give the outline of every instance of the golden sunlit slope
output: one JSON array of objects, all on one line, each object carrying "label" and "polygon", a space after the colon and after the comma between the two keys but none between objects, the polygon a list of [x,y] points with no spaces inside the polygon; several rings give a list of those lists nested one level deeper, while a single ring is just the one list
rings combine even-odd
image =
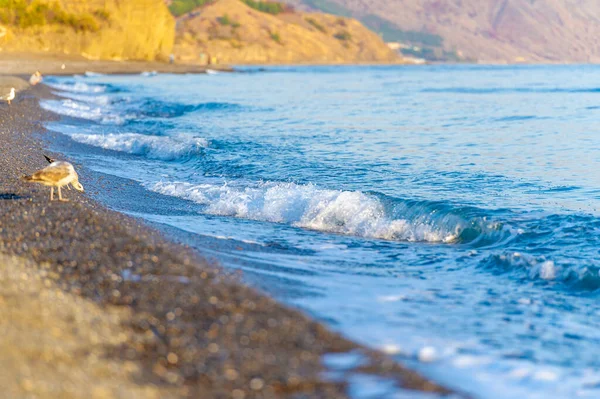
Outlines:
[{"label": "golden sunlit slope", "polygon": [[93,59],[136,59],[143,60],[166,59],[172,50],[174,38],[174,21],[163,0],[65,0],[57,1],[35,0],[31,2],[23,0],[0,0],[0,49],[11,51],[80,54]]},{"label": "golden sunlit slope", "polygon": [[196,63],[203,55],[208,59],[215,58],[221,63],[236,64],[274,64],[319,63],[327,64],[342,63],[378,63],[401,62],[397,54],[391,51],[378,35],[370,31],[356,20],[319,13],[304,13],[289,11],[274,15],[251,8],[240,0],[218,0],[179,18],[177,24],[177,37],[174,51],[179,60]]}]

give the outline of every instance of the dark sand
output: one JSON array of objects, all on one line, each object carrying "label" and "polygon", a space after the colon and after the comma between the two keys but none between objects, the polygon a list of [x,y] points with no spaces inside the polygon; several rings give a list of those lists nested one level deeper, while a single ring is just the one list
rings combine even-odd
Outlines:
[{"label": "dark sand", "polygon": [[[140,221],[106,209],[85,194],[64,190],[71,203],[48,202],[49,188],[22,183],[18,178],[45,166],[41,122],[54,117],[39,107],[37,98],[50,95],[46,87],[39,86],[20,92],[12,107],[0,102],[0,262],[2,269],[0,276],[0,332],[4,332],[0,352],[0,385],[11,397],[74,398],[146,397],[245,398],[347,398],[348,381],[355,374],[369,374],[393,380],[405,388],[447,394],[447,390],[422,378],[379,353],[352,343],[305,316],[240,283],[236,277],[208,264],[189,248],[169,241]],[[333,353],[350,353],[362,356],[362,361],[327,376],[322,356]]]}]

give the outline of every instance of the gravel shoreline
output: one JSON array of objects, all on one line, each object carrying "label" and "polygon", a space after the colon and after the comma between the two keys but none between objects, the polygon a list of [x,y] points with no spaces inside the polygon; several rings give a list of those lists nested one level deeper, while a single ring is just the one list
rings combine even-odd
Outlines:
[{"label": "gravel shoreline", "polygon": [[152,72],[182,74],[187,73],[207,73],[207,69],[222,71],[232,71],[231,67],[224,65],[171,64],[163,62],[147,61],[121,61],[99,60],[89,60],[81,56],[73,55],[63,55],[48,53],[16,53],[0,51],[0,75],[30,75],[39,70],[44,75],[67,75],[82,74],[89,72],[108,74],[139,74],[143,72]]},{"label": "gravel shoreline", "polygon": [[[44,330],[53,331],[70,343],[74,334],[81,338],[76,351],[63,351],[60,359],[39,357],[43,349],[21,351],[22,361],[29,373],[25,384],[18,368],[13,382],[15,397],[23,397],[34,391],[38,397],[57,397],[55,392],[73,392],[69,397],[82,397],[86,386],[99,389],[99,397],[294,398],[346,398],[353,375],[369,375],[393,381],[404,388],[450,395],[450,391],[401,366],[382,354],[357,345],[307,317],[240,283],[236,277],[205,261],[191,249],[170,241],[140,221],[106,209],[85,194],[65,190],[70,203],[48,202],[49,188],[19,182],[20,177],[45,166],[42,122],[55,117],[39,107],[37,99],[50,94],[44,85],[20,92],[12,107],[0,102],[0,229],[0,261],[6,270],[21,270],[16,276],[22,275],[64,298],[71,304],[60,311],[76,313],[88,307],[98,313],[99,323],[110,326],[95,332],[102,338],[90,341],[86,332],[94,331],[92,321],[87,324],[74,315],[64,314],[60,317],[45,317]],[[333,354],[350,354],[359,360],[341,370],[326,369],[323,358]],[[19,302],[18,297],[31,298],[31,291],[16,289],[8,295],[16,301],[7,301],[2,288],[10,279],[0,281],[0,309]],[[65,368],[47,366],[54,362],[83,375],[88,384],[77,388],[78,382],[64,379]],[[112,378],[90,376],[94,369],[86,368],[90,358],[103,360],[98,370],[110,369]],[[38,302],[38,306],[56,308],[55,298]],[[44,364],[46,376],[42,379],[37,373]],[[35,340],[28,345],[46,345],[44,340]]]}]

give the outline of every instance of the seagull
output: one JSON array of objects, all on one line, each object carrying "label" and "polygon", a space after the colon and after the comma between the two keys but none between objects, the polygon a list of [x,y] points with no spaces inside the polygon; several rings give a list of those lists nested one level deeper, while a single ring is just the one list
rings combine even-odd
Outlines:
[{"label": "seagull", "polygon": [[6,96],[2,96],[1,98],[7,101],[10,106],[12,100],[14,99],[16,95],[15,93],[15,89],[16,88],[12,87],[10,93]]},{"label": "seagull", "polygon": [[[44,154],[43,153],[44,158],[48,161],[49,165],[57,161],[56,160]],[[68,184],[66,186],[68,190],[71,190],[71,186],[72,185]]]},{"label": "seagull", "polygon": [[[45,159],[46,159],[49,164],[56,162],[56,160],[44,154],[43,155]],[[68,184],[66,186],[68,190],[71,190],[71,186],[72,185]]]},{"label": "seagull", "polygon": [[68,201],[67,199],[63,199],[61,192],[61,187],[71,184],[76,190],[83,192],[84,190],[83,186],[79,183],[78,176],[72,164],[62,161],[55,161],[45,168],[40,170],[29,176],[25,176],[21,179],[27,182],[36,183],[51,187],[50,201],[54,201],[54,187],[58,188],[59,201]]}]

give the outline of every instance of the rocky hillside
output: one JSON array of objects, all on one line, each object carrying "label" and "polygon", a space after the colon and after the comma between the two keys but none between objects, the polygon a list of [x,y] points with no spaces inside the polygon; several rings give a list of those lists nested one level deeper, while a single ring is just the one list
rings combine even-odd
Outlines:
[{"label": "rocky hillside", "polygon": [[319,10],[356,17],[385,36],[387,41],[399,41],[410,45],[404,50],[421,52],[425,49],[432,55],[445,56],[452,55],[458,59],[469,59],[487,62],[600,62],[600,43],[597,38],[600,34],[600,2],[595,0],[375,0],[288,0],[288,2]]},{"label": "rocky hillside", "polygon": [[57,1],[43,0],[0,0],[0,48],[10,51],[31,52],[46,52],[72,54],[79,54],[91,59],[132,59],[143,60],[166,59],[172,50],[175,33],[174,20],[163,0],[61,0]]},{"label": "rocky hillside", "polygon": [[179,17],[177,21],[177,36],[174,51],[178,60],[185,62],[195,62],[214,59],[221,63],[238,64],[351,63],[400,62],[398,55],[390,50],[379,36],[366,28],[359,22],[354,19],[319,13],[308,13],[296,12],[275,3],[263,3],[252,0],[215,0]]}]

